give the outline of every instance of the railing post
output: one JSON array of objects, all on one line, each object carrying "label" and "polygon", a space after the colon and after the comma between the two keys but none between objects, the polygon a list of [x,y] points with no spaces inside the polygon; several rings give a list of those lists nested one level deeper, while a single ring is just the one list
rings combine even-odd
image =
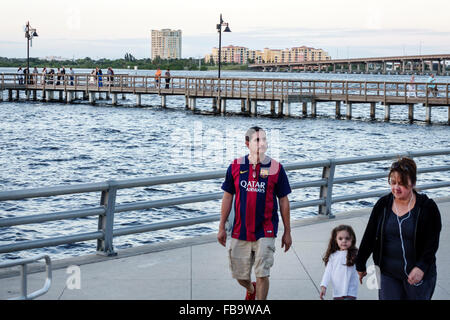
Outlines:
[{"label": "railing post", "polygon": [[97,254],[108,256],[116,256],[117,254],[113,248],[113,234],[114,216],[116,199],[117,189],[117,185],[115,181],[108,181],[109,187],[107,191],[102,191],[101,200],[101,205],[105,207],[105,215],[99,215],[98,230],[103,232],[103,239],[97,240]]},{"label": "railing post", "polygon": [[319,212],[318,212],[320,216],[326,216],[331,219],[335,217],[331,212],[332,198],[332,194],[334,179],[335,170],[336,164],[334,159],[330,159],[330,164],[324,167],[323,170],[322,179],[326,179],[327,183],[326,185],[320,187],[320,199],[325,199],[325,204],[319,206]]}]

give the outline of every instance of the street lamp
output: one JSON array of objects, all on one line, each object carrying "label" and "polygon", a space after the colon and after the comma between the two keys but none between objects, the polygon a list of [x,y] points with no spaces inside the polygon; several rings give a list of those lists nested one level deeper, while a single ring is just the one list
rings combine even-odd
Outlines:
[{"label": "street lamp", "polygon": [[28,21],[25,27],[25,36],[27,39],[27,68],[28,74],[30,73],[29,62],[29,54],[30,42],[32,47],[32,41],[33,37],[38,37],[38,35],[35,28],[31,28],[29,21]]},{"label": "street lamp", "polygon": [[220,80],[221,66],[221,39],[222,27],[224,26],[225,28],[223,32],[231,32],[231,31],[228,26],[228,23],[225,23],[222,18],[222,14],[220,14],[220,22],[216,27],[219,33],[219,49],[218,58],[219,62],[218,71],[218,77]]}]

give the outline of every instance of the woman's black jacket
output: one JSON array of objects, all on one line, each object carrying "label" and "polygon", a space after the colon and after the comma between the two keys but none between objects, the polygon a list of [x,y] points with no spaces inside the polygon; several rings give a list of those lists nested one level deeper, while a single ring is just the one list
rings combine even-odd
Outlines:
[{"label": "woman's black jacket", "polygon": [[[435,256],[438,249],[440,232],[442,227],[440,212],[435,202],[426,195],[415,192],[416,196],[416,205],[418,208],[418,215],[415,228],[414,241],[416,267],[420,268],[425,274],[429,271],[429,268],[435,265],[436,258]],[[386,216],[392,206],[393,197],[392,192],[378,200],[373,209],[360,245],[356,260],[356,268],[358,272],[366,272],[366,262],[372,253],[374,262],[377,266],[381,265],[383,242],[383,230]]]}]

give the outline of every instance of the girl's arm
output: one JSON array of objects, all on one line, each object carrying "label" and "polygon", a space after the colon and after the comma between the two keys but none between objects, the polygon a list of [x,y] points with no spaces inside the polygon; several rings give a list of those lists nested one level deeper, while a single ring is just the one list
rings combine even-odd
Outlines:
[{"label": "girl's arm", "polygon": [[321,282],[320,286],[321,288],[320,298],[323,299],[323,295],[324,297],[326,293],[326,288],[327,288],[329,283],[331,279],[332,268],[333,260],[333,256],[331,255],[325,269]]}]

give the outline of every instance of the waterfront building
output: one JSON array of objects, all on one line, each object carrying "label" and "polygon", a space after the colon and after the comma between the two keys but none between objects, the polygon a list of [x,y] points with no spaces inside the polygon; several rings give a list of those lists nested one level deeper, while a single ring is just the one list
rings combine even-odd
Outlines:
[{"label": "waterfront building", "polygon": [[161,29],[163,30],[151,30],[151,58],[152,60],[159,56],[162,59],[181,59],[182,53],[182,30]]},{"label": "waterfront building", "polygon": [[[257,50],[253,50],[243,47],[230,45],[222,48],[221,56],[224,63],[230,63],[245,64],[249,60],[255,63],[288,63],[292,62],[315,61],[331,60],[331,57],[322,49],[318,49],[304,46],[282,49],[276,49],[264,48],[263,51]],[[218,48],[213,48],[212,53],[205,56],[205,61],[208,63],[212,61],[218,64]]]},{"label": "waterfront building", "polygon": [[[225,63],[245,64],[249,58],[249,52],[248,48],[237,46],[229,45],[231,46],[226,46],[221,48],[221,61]],[[207,54],[205,57],[205,62],[209,64],[212,60],[214,63],[218,63],[219,49],[214,47],[211,54]]]}]

